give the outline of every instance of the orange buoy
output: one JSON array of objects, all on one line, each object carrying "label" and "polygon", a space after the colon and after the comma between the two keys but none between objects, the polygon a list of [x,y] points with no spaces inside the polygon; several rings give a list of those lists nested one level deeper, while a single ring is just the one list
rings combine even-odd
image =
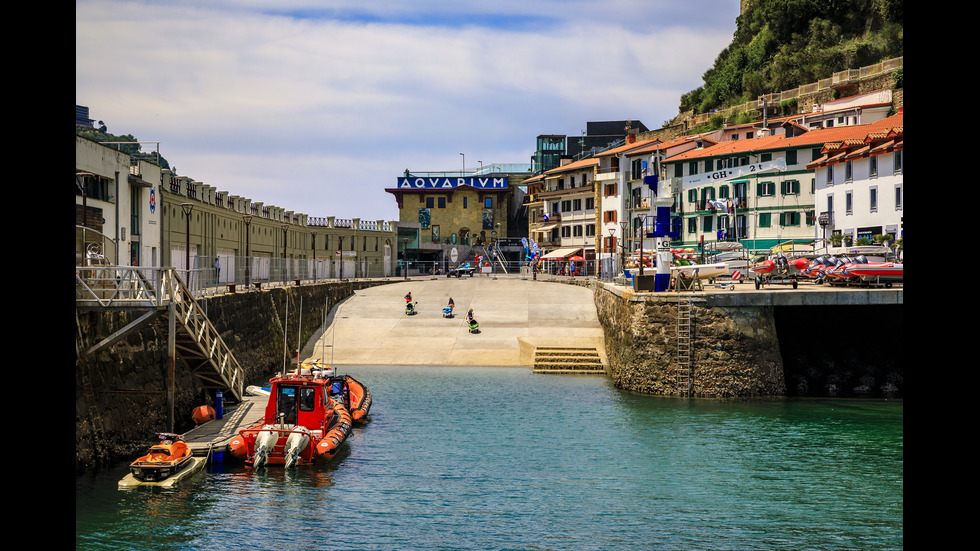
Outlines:
[{"label": "orange buoy", "polygon": [[195,424],[199,425],[211,420],[215,419],[215,410],[211,406],[203,405],[194,409],[192,416]]}]

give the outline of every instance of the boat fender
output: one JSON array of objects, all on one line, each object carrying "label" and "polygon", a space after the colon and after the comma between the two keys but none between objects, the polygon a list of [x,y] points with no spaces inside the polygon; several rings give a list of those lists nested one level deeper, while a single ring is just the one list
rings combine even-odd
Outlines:
[{"label": "boat fender", "polygon": [[215,410],[211,406],[203,405],[194,409],[192,413],[192,418],[196,425],[200,425],[208,421],[215,419]]},{"label": "boat fender", "polygon": [[243,437],[237,435],[228,445],[228,449],[232,456],[240,460],[247,458],[247,447]]}]

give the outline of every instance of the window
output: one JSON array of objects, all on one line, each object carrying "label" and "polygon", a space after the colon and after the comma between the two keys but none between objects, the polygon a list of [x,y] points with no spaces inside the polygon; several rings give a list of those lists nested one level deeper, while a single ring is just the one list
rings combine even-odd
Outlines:
[{"label": "window", "polygon": [[903,150],[896,150],[894,153],[894,164],[893,169],[896,174],[902,173],[903,169]]},{"label": "window", "polygon": [[759,216],[759,227],[767,228],[771,227],[771,213],[761,213]]},{"label": "window", "polygon": [[429,208],[434,208],[434,199],[431,197],[427,197],[426,200],[426,207]]},{"label": "window", "polygon": [[799,226],[801,217],[799,212],[784,212],[780,214],[780,226]]},{"label": "window", "polygon": [[608,210],[603,212],[603,223],[615,223],[617,220],[617,210]]},{"label": "window", "polygon": [[439,197],[438,200],[438,208],[445,208],[446,206],[446,198],[444,197]]},{"label": "window", "polygon": [[834,180],[833,175],[833,166],[827,166],[826,182],[828,186],[833,185]]},{"label": "window", "polygon": [[692,217],[687,219],[688,225],[687,223],[688,228],[687,229],[688,233],[693,233],[691,234],[697,233],[697,219]]},{"label": "window", "polygon": [[569,200],[563,200],[565,201],[561,201],[561,211],[564,212],[570,212],[571,210],[571,201]]},{"label": "window", "polygon": [[309,387],[302,387],[300,390],[300,411],[312,411],[315,407],[315,388]]},{"label": "window", "polygon": [[614,183],[609,184],[604,184],[604,197],[614,196],[618,195],[618,184]]},{"label": "window", "polygon": [[895,210],[902,210],[903,206],[902,207],[903,194],[902,189],[902,185],[895,185]]},{"label": "window", "polygon": [[585,209],[588,210],[594,210],[594,197],[589,197],[585,199]]},{"label": "window", "polygon": [[582,237],[584,232],[583,227],[582,225],[577,225],[573,227],[573,236],[576,237]]},{"label": "window", "polygon": [[583,210],[582,209],[582,200],[580,199],[574,199],[572,203],[572,210],[577,211]]},{"label": "window", "polygon": [[692,203],[696,203],[697,201],[697,189],[690,189],[688,193],[688,201]]},{"label": "window", "polygon": [[845,182],[851,181],[853,178],[853,167],[851,161],[845,161],[845,171],[844,178]]},{"label": "window", "polygon": [[571,236],[571,226],[563,226],[561,229],[561,235],[563,238],[567,238]]},{"label": "window", "polygon": [[587,224],[585,227],[585,234],[587,237],[591,237],[595,235],[595,224]]},{"label": "window", "polygon": [[488,209],[492,209],[493,207],[493,198],[491,197],[486,197],[484,200],[484,207]]},{"label": "window", "polygon": [[772,154],[770,153],[764,153],[760,155],[760,161],[763,162],[768,162],[772,160]]},{"label": "window", "polygon": [[849,215],[852,214],[853,201],[852,200],[852,192],[848,190],[845,194],[845,213]]},{"label": "window", "polygon": [[782,190],[783,195],[800,195],[800,186],[798,180],[786,180],[782,182],[783,192]]},{"label": "window", "polygon": [[703,232],[709,232],[713,231],[713,216],[706,216],[703,220]]},{"label": "window", "polygon": [[877,156],[873,156],[869,158],[869,177],[873,178],[877,177]]},{"label": "window", "polygon": [[786,161],[787,165],[794,165],[798,163],[797,156],[797,150],[788,150],[786,153]]},{"label": "window", "polygon": [[764,197],[771,196],[775,195],[775,187],[774,182],[767,181],[757,183],[757,196]]},{"label": "window", "polygon": [[725,185],[723,185],[719,187],[718,193],[718,197],[722,199],[726,199],[729,198],[729,186]]},{"label": "window", "polygon": [[467,197],[463,197],[463,202],[462,206],[464,209],[467,208]]},{"label": "window", "polygon": [[869,200],[870,212],[877,212],[878,206],[877,188],[873,186],[869,190]]}]

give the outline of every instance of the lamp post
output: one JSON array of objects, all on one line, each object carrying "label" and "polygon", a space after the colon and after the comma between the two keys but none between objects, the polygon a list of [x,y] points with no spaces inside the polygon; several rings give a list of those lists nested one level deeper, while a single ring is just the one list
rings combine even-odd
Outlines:
[{"label": "lamp post", "polygon": [[407,246],[409,239],[407,238],[402,238],[403,244],[403,264],[404,280],[407,281],[408,263]]},{"label": "lamp post", "polygon": [[246,229],[246,244],[245,265],[246,269],[245,278],[245,285],[247,289],[250,285],[250,224],[253,214],[243,214],[243,218]]},{"label": "lamp post", "polygon": [[312,242],[311,242],[313,258],[313,278],[314,284],[316,281],[316,255],[315,240],[317,232],[315,229],[311,231]]},{"label": "lamp post", "polygon": [[643,247],[644,232],[643,221],[642,215],[636,217],[636,224],[640,231],[639,250],[639,275],[643,275],[644,270]]},{"label": "lamp post", "polygon": [[462,157],[462,165],[461,174],[460,173],[461,177],[465,171],[465,157],[464,153],[459,153]]},{"label": "lamp post", "polygon": [[281,281],[285,284],[286,276],[286,258],[287,236],[288,224],[282,222],[281,227],[283,231],[282,270],[281,268],[282,277]]},{"label": "lamp post", "polygon": [[622,230],[621,263],[621,269],[625,272],[625,261],[626,247],[627,243],[626,240],[627,230],[629,226],[629,221],[624,221],[619,223]]},{"label": "lamp post", "polygon": [[342,281],[343,279],[343,242],[344,236],[340,235],[338,236],[339,244],[339,248],[338,252],[339,256],[339,268],[338,279]]},{"label": "lamp post", "polygon": [[189,239],[190,217],[194,204],[186,201],[185,203],[181,203],[181,207],[185,216],[185,262],[186,275],[189,285],[190,273],[190,243]]},{"label": "lamp post", "polygon": [[[615,246],[611,245],[609,248],[610,259],[609,276],[609,280],[612,281],[614,277],[614,269],[613,262],[615,254]],[[614,243],[615,237],[615,228],[609,228],[610,244]]]}]

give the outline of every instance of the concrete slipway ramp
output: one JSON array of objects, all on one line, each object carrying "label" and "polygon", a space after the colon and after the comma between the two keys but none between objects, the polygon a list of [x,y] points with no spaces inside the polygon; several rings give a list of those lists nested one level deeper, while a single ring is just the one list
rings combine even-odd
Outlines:
[{"label": "concrete slipway ramp", "polygon": [[[325,332],[300,355],[304,358],[319,358],[335,366],[370,365],[531,366],[535,347],[554,346],[596,347],[605,364],[603,335],[590,289],[582,286],[522,279],[516,276],[480,277],[459,278],[420,278],[378,286],[358,291],[332,309]],[[470,334],[465,319],[470,307],[480,325],[480,333]],[[410,291],[417,304],[417,314],[406,316],[404,295]],[[442,310],[451,297],[455,300],[454,318],[443,318]]]}]

